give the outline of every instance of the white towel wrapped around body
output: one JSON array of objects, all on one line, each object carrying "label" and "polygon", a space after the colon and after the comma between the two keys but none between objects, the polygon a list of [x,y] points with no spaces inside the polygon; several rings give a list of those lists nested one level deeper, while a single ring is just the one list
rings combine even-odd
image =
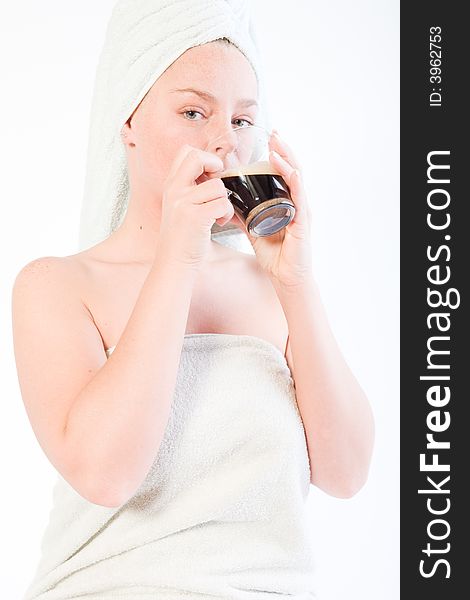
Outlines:
[{"label": "white towel wrapped around body", "polygon": [[310,483],[310,471],[304,430],[295,398],[295,390],[289,368],[281,351],[266,340],[252,336],[224,334],[190,334],[185,336],[171,411],[163,439],[151,469],[135,495],[120,508],[106,508],[84,500],[60,475],[54,488],[53,505],[43,539],[40,564],[23,600],[62,600],[82,598],[89,600],[169,600],[175,598],[261,599],[270,592],[278,598],[309,600],[314,599],[312,554],[307,532],[304,511]]},{"label": "white towel wrapped around body", "polygon": [[[128,205],[129,187],[126,153],[120,134],[122,128],[159,76],[182,54],[188,49],[223,37],[227,38],[238,47],[252,65],[258,82],[259,108],[258,125],[270,128],[261,57],[257,47],[256,36],[247,0],[117,0],[107,29],[106,37],[97,68],[91,109],[85,187],[82,205],[78,248],[82,250],[107,238],[121,223]],[[225,234],[244,235],[234,224],[228,224],[221,228],[215,223],[213,228],[222,243]]]}]

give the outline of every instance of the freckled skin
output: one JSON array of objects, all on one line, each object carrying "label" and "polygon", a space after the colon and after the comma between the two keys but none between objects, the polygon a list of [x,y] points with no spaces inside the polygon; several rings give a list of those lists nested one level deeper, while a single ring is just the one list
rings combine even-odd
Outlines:
[{"label": "freckled skin", "polygon": [[[234,45],[218,42],[212,42],[187,50],[157,80],[122,130],[127,155],[131,194],[128,209],[122,225],[108,238],[108,246],[120,254],[132,254],[142,262],[152,262],[160,224],[162,190],[169,170],[181,145],[188,144],[204,150],[210,141],[239,125],[238,118],[254,122],[257,112],[257,106],[245,107],[237,106],[240,98],[258,98],[258,88],[255,73],[245,56]],[[173,89],[189,87],[208,92],[217,98],[218,102],[213,104],[194,95],[169,92]],[[220,253],[220,245],[212,241],[208,261]],[[230,222],[239,225],[235,214]],[[227,84],[236,80],[237,86]],[[183,114],[187,110],[198,111],[189,113]]]}]

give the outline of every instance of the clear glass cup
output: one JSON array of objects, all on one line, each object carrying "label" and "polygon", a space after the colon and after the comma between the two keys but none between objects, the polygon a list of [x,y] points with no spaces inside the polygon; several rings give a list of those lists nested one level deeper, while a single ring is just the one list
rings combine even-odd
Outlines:
[{"label": "clear glass cup", "polygon": [[216,177],[221,178],[227,190],[229,199],[233,205],[235,211],[242,221],[250,235],[257,237],[273,235],[289,224],[295,215],[295,207],[291,197],[289,188],[282,176],[269,161],[269,143],[270,134],[265,128],[254,125],[235,128],[223,135],[211,140],[205,150],[215,154],[223,160],[224,166],[223,171],[211,174],[211,178]]}]

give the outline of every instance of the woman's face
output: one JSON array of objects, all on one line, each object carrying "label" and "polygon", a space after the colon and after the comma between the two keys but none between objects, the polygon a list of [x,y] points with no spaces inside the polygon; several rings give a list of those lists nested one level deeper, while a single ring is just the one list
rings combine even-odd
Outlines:
[{"label": "woman's face", "polygon": [[[257,81],[251,65],[241,52],[231,44],[212,42],[186,50],[157,80],[123,129],[127,133],[126,142],[131,190],[160,194],[171,165],[180,147],[186,143],[204,150],[210,141],[236,127],[254,124],[257,113]],[[189,87],[214,97],[202,97],[194,92],[178,91]]]}]

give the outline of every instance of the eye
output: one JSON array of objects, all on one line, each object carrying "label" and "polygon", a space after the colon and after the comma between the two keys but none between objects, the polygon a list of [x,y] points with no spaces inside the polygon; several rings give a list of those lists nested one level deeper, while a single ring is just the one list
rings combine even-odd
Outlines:
[{"label": "eye", "polygon": [[238,120],[238,122],[243,122],[247,124],[245,125],[237,125],[238,128],[238,126],[243,127],[243,126],[245,127],[253,125],[254,124],[250,121],[249,120],[240,118],[241,119],[235,119],[235,124]]},{"label": "eye", "polygon": [[[198,114],[202,116],[203,116],[201,112],[194,110],[188,109],[190,110],[187,110],[182,113],[183,115],[192,114]],[[185,117],[192,121],[197,120],[197,119]]]}]

